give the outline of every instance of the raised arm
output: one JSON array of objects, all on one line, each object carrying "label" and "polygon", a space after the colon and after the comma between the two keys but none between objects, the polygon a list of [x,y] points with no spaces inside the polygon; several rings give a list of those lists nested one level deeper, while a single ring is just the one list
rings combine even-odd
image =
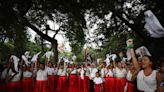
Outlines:
[{"label": "raised arm", "polygon": [[132,62],[134,66],[138,71],[140,68],[139,64],[134,51],[133,44],[133,39],[128,39],[127,42],[127,46],[129,50],[130,48],[130,53],[132,58]]}]

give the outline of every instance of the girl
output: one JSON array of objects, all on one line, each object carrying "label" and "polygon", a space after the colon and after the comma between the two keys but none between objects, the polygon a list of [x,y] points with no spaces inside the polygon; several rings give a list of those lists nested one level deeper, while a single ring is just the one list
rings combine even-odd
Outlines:
[{"label": "girl", "polygon": [[103,90],[103,79],[101,78],[99,73],[97,71],[96,73],[96,77],[93,79],[94,83],[94,92],[102,92]]},{"label": "girl", "polygon": [[[142,64],[141,67],[140,67],[135,55],[133,47],[133,41],[134,40],[131,39],[127,40],[127,46],[130,50],[130,53],[132,57],[132,61],[135,68],[135,70],[140,70],[138,74],[137,77],[137,87],[140,91],[149,92],[154,92],[158,90],[157,88],[159,88],[160,84],[160,77],[159,73],[155,70],[152,69],[152,58],[150,56],[146,55],[142,57],[141,64]],[[141,69],[142,66],[142,70],[139,69]]]},{"label": "girl", "polygon": [[[88,92],[86,88],[87,88],[85,74],[84,65],[82,63],[78,71],[78,92]],[[80,89],[80,90],[79,91],[79,89]]]},{"label": "girl", "polygon": [[47,63],[46,65],[47,69],[46,67],[48,74],[48,79],[49,87],[48,87],[50,92],[55,92],[55,84],[54,86],[55,80],[54,75],[55,71],[53,67],[53,66],[52,62],[48,62],[47,60],[48,65]]},{"label": "girl", "polygon": [[33,90],[33,79],[32,78],[33,74],[31,70],[30,71],[31,67],[32,66],[24,64],[23,67],[22,71],[23,69],[23,76],[22,85],[23,87],[22,91],[25,92],[32,92]]},{"label": "girl", "polygon": [[73,63],[69,71],[69,92],[77,92],[78,90],[78,81],[77,72],[76,68],[74,64]]},{"label": "girl", "polygon": [[[45,67],[45,64],[44,63],[40,63],[39,66],[39,68],[36,75],[36,82],[34,88],[34,92],[49,92],[48,85],[48,73]],[[35,67],[36,67],[36,66],[35,65]]]},{"label": "girl", "polygon": [[11,57],[12,60],[10,61],[12,62],[11,67],[8,73],[7,80],[9,83],[8,87],[9,86],[8,92],[21,92],[22,91],[21,88],[22,88],[21,85],[21,78],[22,72],[20,68],[19,61],[20,59],[17,57],[13,55]]},{"label": "girl", "polygon": [[64,62],[64,66],[62,63],[60,66],[57,74],[58,76],[58,81],[57,92],[66,92],[67,90],[67,85],[68,87],[67,82],[66,77],[67,79],[66,74],[66,67]]},{"label": "girl", "polygon": [[112,69],[112,65],[111,64],[108,66],[107,67],[105,70],[105,76],[104,87],[104,91],[107,92],[114,92],[114,90],[115,84],[113,83],[115,83],[114,80]]},{"label": "girl", "polygon": [[126,69],[121,65],[124,65],[120,62],[116,62],[118,63],[116,65],[114,60],[114,67],[115,67],[113,71],[115,72],[115,78],[116,76],[115,81],[115,92],[124,92],[124,90],[126,83],[126,73],[127,73]]}]

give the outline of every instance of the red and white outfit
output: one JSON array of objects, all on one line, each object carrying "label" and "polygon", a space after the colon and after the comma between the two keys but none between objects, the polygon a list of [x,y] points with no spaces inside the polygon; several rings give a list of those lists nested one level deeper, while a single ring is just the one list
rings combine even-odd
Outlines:
[{"label": "red and white outfit", "polygon": [[[79,72],[78,83],[78,92],[89,92],[89,90],[87,89],[88,87],[87,81],[88,82],[86,75],[85,77],[85,72],[84,68],[81,68],[77,71]],[[79,91],[79,89],[80,89],[80,90]]]},{"label": "red and white outfit", "polygon": [[37,72],[36,78],[36,82],[34,88],[34,92],[49,92],[48,85],[48,73],[46,69],[42,70],[40,68]]},{"label": "red and white outfit", "polygon": [[123,69],[119,69],[117,66],[115,69],[116,70],[114,70],[116,75],[114,76],[116,76],[115,81],[115,92],[124,92],[126,84],[126,69],[122,68]]},{"label": "red and white outfit", "polygon": [[69,76],[69,83],[68,81],[69,85],[68,83],[69,87],[69,92],[77,92],[79,90],[78,87],[78,79],[77,72],[76,68],[71,68],[70,70],[71,72]]},{"label": "red and white outfit", "polygon": [[92,80],[94,81],[94,92],[101,92],[103,80],[101,77],[96,77]]},{"label": "red and white outfit", "polygon": [[17,73],[12,72],[12,70],[9,70],[9,76],[13,76],[13,77],[10,82],[8,86],[9,86],[9,88],[8,92],[22,92],[22,88],[20,79],[21,77],[21,73],[22,73],[20,69]]},{"label": "red and white outfit", "polygon": [[127,81],[128,81],[127,84],[126,92],[133,92],[134,90],[134,86],[135,86],[133,82],[131,81],[132,75],[130,70],[129,70],[126,77]]},{"label": "red and white outfit", "polygon": [[54,72],[55,72],[54,68],[47,67],[46,69],[48,73],[48,81],[49,85],[48,88],[50,92],[55,92],[55,87],[54,82],[55,84]]},{"label": "red and white outfit", "polygon": [[28,71],[24,71],[23,74],[22,87],[22,92],[32,92],[33,90],[33,85],[32,72]]},{"label": "red and white outfit", "polygon": [[54,68],[54,74],[53,72],[54,76],[53,74],[54,78],[54,84],[55,92],[57,91],[58,81],[58,77],[57,72],[58,74],[58,69],[56,68]]},{"label": "red and white outfit", "polygon": [[144,71],[142,70],[138,73],[137,78],[137,87],[140,91],[149,92],[155,92],[155,91],[157,88],[157,84],[156,75],[157,71],[155,70],[153,70],[151,74],[149,76],[145,76]]},{"label": "red and white outfit", "polygon": [[1,92],[6,92],[7,90],[7,84],[5,83],[5,79],[7,75],[7,70],[9,69],[5,68],[2,73],[2,84],[0,84],[0,86]]},{"label": "red and white outfit", "polygon": [[56,92],[66,92],[68,87],[66,77],[67,79],[66,72],[66,68],[62,69],[59,69],[57,74],[58,76],[58,82],[56,83],[58,83],[57,87]]},{"label": "red and white outfit", "polygon": [[114,80],[115,82],[115,80],[113,76],[113,73],[111,69],[106,69],[105,72],[104,85],[104,91],[107,92],[114,92],[115,84]]}]

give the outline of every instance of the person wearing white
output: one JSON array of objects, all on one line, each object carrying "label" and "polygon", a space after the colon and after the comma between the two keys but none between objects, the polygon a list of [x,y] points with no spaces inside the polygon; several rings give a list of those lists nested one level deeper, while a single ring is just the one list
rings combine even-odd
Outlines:
[{"label": "person wearing white", "polygon": [[[132,61],[134,66],[136,70],[140,70],[139,73],[138,72],[137,79],[137,86],[138,90],[146,92],[153,92],[157,91],[159,86],[161,85],[159,84],[160,78],[160,74],[154,70],[152,68],[152,60],[150,56],[146,55],[142,57],[142,62],[141,60],[142,66],[140,67],[140,66],[136,58],[133,47],[128,48],[130,49],[130,52],[132,57]],[[129,45],[133,45],[133,39],[130,39],[127,41]],[[140,71],[141,67],[143,68],[142,71],[141,69]]]}]

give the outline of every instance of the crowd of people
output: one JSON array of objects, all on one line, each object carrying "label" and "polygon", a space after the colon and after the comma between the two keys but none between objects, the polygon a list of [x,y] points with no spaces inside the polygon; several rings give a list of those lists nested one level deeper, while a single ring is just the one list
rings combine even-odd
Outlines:
[{"label": "crowd of people", "polygon": [[119,57],[119,55],[113,54],[109,56],[112,58],[102,62],[97,63],[93,62],[84,63],[80,64],[68,63],[63,60],[57,64],[53,64],[51,60],[49,59],[48,54],[43,55],[45,56],[44,61],[40,61],[38,58],[39,53],[38,52],[29,63],[28,59],[28,53],[22,55],[21,59],[13,55],[10,57],[9,61],[5,64],[0,72],[0,92],[164,92],[164,60],[162,57],[160,60],[160,69],[153,70],[152,65],[153,67],[152,59],[150,53],[146,53],[143,47],[139,48],[140,58],[136,58],[136,51],[134,50],[133,39],[128,39],[127,42],[127,53],[128,60],[124,60],[124,59]]}]

